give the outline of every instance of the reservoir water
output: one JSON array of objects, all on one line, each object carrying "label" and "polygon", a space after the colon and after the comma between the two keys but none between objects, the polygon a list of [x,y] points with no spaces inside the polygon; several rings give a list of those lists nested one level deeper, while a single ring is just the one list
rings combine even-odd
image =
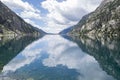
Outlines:
[{"label": "reservoir water", "polygon": [[[47,35],[41,38],[27,37],[14,38],[7,40],[0,40],[0,80],[120,80],[120,66],[119,51],[120,53],[119,46],[120,46],[118,42],[116,41],[109,43],[109,44],[98,41],[96,41],[89,39],[73,40],[72,39],[68,40],[70,38],[66,37],[64,38],[59,35]],[[115,45],[113,44],[117,44],[117,48]]]}]

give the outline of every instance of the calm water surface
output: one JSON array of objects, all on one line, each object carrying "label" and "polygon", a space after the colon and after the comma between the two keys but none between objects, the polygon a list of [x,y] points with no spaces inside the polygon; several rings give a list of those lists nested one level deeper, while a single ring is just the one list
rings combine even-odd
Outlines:
[{"label": "calm water surface", "polygon": [[[105,56],[110,56],[108,55],[102,56],[102,53],[110,53],[109,49],[108,49],[103,46],[104,50],[99,48],[102,48],[102,46],[97,46],[91,47],[96,44],[92,43],[94,42],[89,42],[92,40],[86,40],[76,41],[76,42],[68,40],[58,35],[47,35],[43,37],[38,39],[36,38],[27,37],[15,39],[11,39],[7,41],[1,42],[0,43],[0,72],[1,70],[0,76],[0,80],[120,80],[119,74],[120,74],[119,68],[120,69],[119,65],[115,62],[111,62],[111,58],[113,57],[108,58]],[[99,41],[98,43],[97,41],[98,45],[100,45]],[[105,51],[103,52],[100,51]]]}]

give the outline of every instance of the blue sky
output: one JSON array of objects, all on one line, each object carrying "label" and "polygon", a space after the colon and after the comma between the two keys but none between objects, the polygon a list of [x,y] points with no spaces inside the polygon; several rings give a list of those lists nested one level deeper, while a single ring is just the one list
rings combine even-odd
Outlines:
[{"label": "blue sky", "polygon": [[23,18],[24,20],[32,25],[41,29],[47,32],[52,33],[57,33],[64,29],[76,24],[84,15],[89,13],[93,11],[98,7],[102,0],[0,0],[5,4],[17,14]]}]

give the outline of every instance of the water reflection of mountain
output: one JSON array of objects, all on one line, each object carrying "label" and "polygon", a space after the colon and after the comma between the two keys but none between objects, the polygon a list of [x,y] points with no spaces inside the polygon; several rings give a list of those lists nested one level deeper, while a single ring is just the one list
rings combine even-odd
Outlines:
[{"label": "water reflection of mountain", "polygon": [[[67,57],[67,53],[63,55],[62,54],[62,53],[64,50],[65,49],[70,47],[67,46],[69,42],[67,42],[69,41],[59,37],[59,35],[53,36],[55,35],[47,35],[41,39],[38,40],[28,46],[13,59],[6,65],[5,65],[3,69],[3,73],[0,75],[4,75],[5,72],[5,77],[10,78],[11,80],[15,79],[16,80],[77,80],[77,79],[80,74],[75,68],[68,68],[63,62],[63,66],[62,64],[57,64],[57,61],[59,61],[59,58],[64,58],[64,56]],[[56,53],[55,49],[56,47],[57,51]],[[54,45],[54,42],[58,42],[56,43]],[[51,61],[51,57],[52,59],[54,61]],[[71,46],[73,45],[75,44],[71,44]],[[60,47],[64,47],[64,48],[60,49],[62,48]],[[70,62],[68,61],[66,60],[66,62]],[[68,58],[70,59],[69,56]],[[70,64],[72,63],[67,63]],[[66,44],[64,45],[62,44]],[[13,68],[14,66],[14,70]],[[55,66],[52,66],[53,65]]]},{"label": "water reflection of mountain", "polygon": [[25,36],[23,37],[9,38],[8,37],[4,38],[5,37],[1,38],[0,43],[0,72],[5,64],[6,65],[11,59],[12,59],[20,52],[29,44],[35,40],[36,39],[38,39],[36,37],[28,36],[27,37]]},{"label": "water reflection of mountain", "polygon": [[[102,70],[96,60],[91,56],[85,53],[79,48],[77,44],[71,41],[69,41],[63,38],[58,35],[47,35],[40,39],[34,42],[28,46],[13,59],[6,65],[4,67],[2,71],[3,72],[1,75],[6,77],[0,77],[3,78],[9,78],[9,80],[14,80],[12,79],[19,80],[97,80],[95,79],[104,80],[116,80],[111,76],[107,75],[105,71]],[[92,71],[92,75],[91,73]]]},{"label": "water reflection of mountain", "polygon": [[107,72],[107,74],[111,75],[117,79],[118,80],[120,80],[120,40],[118,39],[112,39],[108,38],[102,39],[97,39],[85,37],[77,37],[75,38],[74,39],[74,40],[79,46],[83,51],[93,56],[94,56],[94,57],[98,62],[103,70]]}]

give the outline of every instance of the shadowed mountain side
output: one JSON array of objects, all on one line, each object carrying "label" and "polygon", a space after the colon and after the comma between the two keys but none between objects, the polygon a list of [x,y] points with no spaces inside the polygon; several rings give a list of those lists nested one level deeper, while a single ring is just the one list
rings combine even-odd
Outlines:
[{"label": "shadowed mountain side", "polygon": [[62,30],[64,31],[59,32],[60,35],[65,35],[69,32],[73,30],[74,26],[73,26],[71,27],[70,27],[66,29]]},{"label": "shadowed mountain side", "polygon": [[13,35],[11,34],[18,35],[29,34],[33,34],[37,35],[43,33],[43,31],[39,29],[34,27],[31,25],[27,23],[20,17],[5,5],[0,1],[0,35],[6,35],[10,34]]},{"label": "shadowed mountain side", "polygon": [[29,36],[25,36],[23,37],[19,37],[8,40],[1,40],[0,43],[0,72],[5,64],[6,65],[11,59],[12,59],[20,52],[28,45],[34,41],[34,40],[39,39],[37,37]]},{"label": "shadowed mountain side", "polygon": [[120,73],[120,48],[119,50],[120,46],[120,39],[116,38],[118,39],[112,39],[108,38],[104,39],[92,39],[88,37],[74,37],[73,41],[76,42],[81,49],[88,54],[89,54],[95,58],[98,62],[102,69],[107,72],[107,74],[111,75],[118,80],[120,80],[120,75],[119,77]]}]

